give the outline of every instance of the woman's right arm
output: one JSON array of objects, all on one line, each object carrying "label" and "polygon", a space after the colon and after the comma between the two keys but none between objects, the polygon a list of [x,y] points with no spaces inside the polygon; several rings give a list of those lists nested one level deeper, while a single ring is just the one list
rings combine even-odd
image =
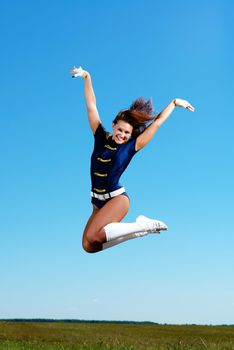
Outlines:
[{"label": "woman's right arm", "polygon": [[[89,122],[91,128],[94,135],[97,128],[101,122],[97,108],[96,104],[96,100],[92,84],[91,76],[90,76],[89,72],[85,71],[80,67],[81,68],[75,68],[69,72],[75,77],[78,76],[82,76],[84,79],[84,93],[86,104]],[[75,76],[76,71],[79,74]]]}]

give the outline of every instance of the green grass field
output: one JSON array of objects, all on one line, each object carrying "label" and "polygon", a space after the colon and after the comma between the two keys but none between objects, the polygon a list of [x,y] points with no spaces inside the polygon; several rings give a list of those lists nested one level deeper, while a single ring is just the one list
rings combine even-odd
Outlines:
[{"label": "green grass field", "polygon": [[28,350],[66,350],[70,349],[85,350],[154,350],[190,350],[209,349],[213,350],[234,349],[234,326],[185,326],[167,325],[145,324],[97,323],[55,322],[16,322],[0,321],[0,349],[15,350],[23,349]]}]

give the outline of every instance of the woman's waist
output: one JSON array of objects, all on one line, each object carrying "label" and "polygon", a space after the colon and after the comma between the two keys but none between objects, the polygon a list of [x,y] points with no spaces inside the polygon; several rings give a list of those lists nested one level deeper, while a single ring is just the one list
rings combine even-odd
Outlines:
[{"label": "woman's waist", "polygon": [[123,187],[118,188],[118,189],[103,193],[98,192],[96,192],[100,190],[98,189],[91,190],[91,197],[101,200],[106,200],[112,198],[121,194],[127,193],[125,192],[125,187]]},{"label": "woman's waist", "polygon": [[110,193],[111,192],[118,190],[123,187],[119,182],[113,183],[108,183],[92,182],[91,189],[94,192],[98,194]]}]

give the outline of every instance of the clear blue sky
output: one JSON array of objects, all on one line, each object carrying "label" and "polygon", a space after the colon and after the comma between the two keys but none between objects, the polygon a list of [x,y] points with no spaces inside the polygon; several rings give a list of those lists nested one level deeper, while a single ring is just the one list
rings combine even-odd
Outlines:
[{"label": "clear blue sky", "polygon": [[[175,1],[171,0],[117,1],[5,1],[0,4],[1,71],[0,86],[0,265],[1,276],[0,301],[0,318],[34,317],[121,320],[146,320],[164,323],[234,324],[234,271],[233,162],[233,66],[234,6],[232,1]],[[88,126],[83,93],[83,80],[71,79],[68,72],[74,65],[80,65],[91,72],[100,115],[105,128],[110,129],[113,118],[120,109],[127,108],[136,97],[152,98],[155,108],[159,112],[175,97],[186,99],[197,108],[195,113],[178,108],[162,127],[148,146],[136,155],[122,179],[131,200],[131,208],[125,221],[134,221],[137,215],[142,214],[168,222],[169,229],[167,233],[131,241],[94,255],[87,254],[80,248],[83,228],[91,212],[90,196],[89,162],[94,140]]]}]

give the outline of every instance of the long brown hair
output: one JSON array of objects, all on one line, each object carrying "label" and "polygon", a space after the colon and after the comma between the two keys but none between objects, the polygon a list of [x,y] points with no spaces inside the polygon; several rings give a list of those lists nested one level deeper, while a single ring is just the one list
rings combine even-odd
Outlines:
[{"label": "long brown hair", "polygon": [[146,101],[143,97],[139,97],[132,103],[129,109],[121,110],[118,114],[113,121],[114,124],[121,120],[131,125],[133,128],[132,136],[136,137],[144,131],[147,126],[147,124],[151,121],[156,118],[157,115],[155,113],[153,109],[153,105],[151,99],[147,100]]}]

